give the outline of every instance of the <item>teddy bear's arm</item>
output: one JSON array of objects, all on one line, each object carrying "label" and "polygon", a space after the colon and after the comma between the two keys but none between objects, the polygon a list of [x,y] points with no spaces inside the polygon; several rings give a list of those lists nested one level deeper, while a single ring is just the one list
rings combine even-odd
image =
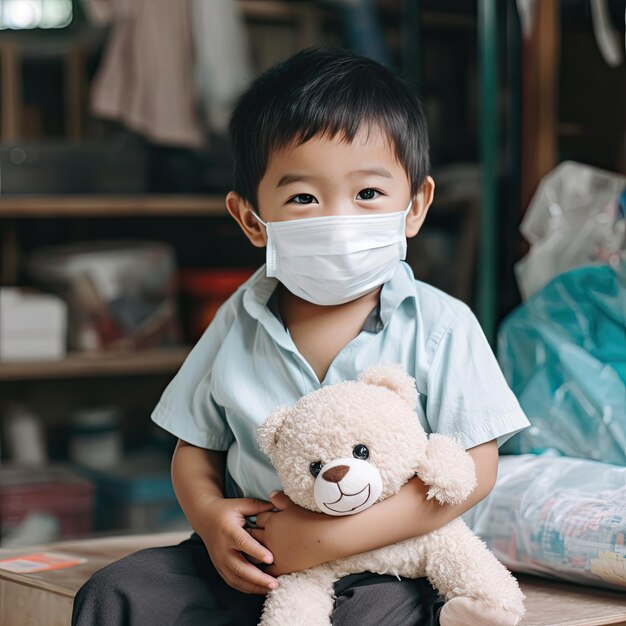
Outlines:
[{"label": "teddy bear's arm", "polygon": [[448,436],[435,433],[430,435],[424,459],[416,471],[419,478],[429,487],[427,499],[435,498],[440,504],[459,504],[466,500],[477,484],[475,466],[473,459],[456,440]]}]

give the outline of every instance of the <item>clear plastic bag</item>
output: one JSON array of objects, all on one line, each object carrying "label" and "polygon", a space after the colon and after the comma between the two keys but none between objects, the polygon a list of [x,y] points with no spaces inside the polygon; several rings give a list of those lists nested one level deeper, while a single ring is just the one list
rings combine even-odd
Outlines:
[{"label": "clear plastic bag", "polygon": [[626,466],[626,262],[622,261],[615,270],[608,266],[586,267],[573,270],[558,277],[510,314],[500,326],[498,341],[498,357],[505,376],[532,425],[504,445],[504,451],[511,453],[539,453],[551,448],[566,456],[593,459]]},{"label": "clear plastic bag", "polygon": [[521,455],[501,457],[497,484],[489,496],[464,515],[465,520],[502,562],[513,571],[563,579],[574,582],[618,589],[626,589],[626,468],[592,461],[550,456]]},{"label": "clear plastic bag", "polygon": [[620,208],[618,198],[626,186],[626,177],[574,162],[563,162],[542,179],[530,203],[520,227],[521,232],[531,245],[530,251],[515,267],[518,284],[524,300],[536,292],[557,275],[568,270],[595,262],[610,263],[623,251],[626,240],[626,222]]}]

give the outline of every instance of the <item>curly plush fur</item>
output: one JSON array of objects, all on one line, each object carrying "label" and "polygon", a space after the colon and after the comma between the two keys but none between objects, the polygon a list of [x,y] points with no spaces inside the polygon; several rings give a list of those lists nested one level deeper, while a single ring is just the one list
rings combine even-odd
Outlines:
[{"label": "curly plush fur", "polygon": [[[296,503],[310,510],[335,514],[357,513],[372,504],[370,479],[373,471],[377,470],[379,501],[394,494],[416,474],[429,486],[428,496],[443,504],[463,502],[476,485],[474,462],[456,441],[442,435],[426,435],[414,411],[417,398],[414,380],[396,366],[375,366],[362,373],[358,380],[327,386],[306,395],[292,407],[279,409],[268,418],[259,431],[259,443],[274,465],[287,495]],[[441,626],[516,626],[524,613],[523,596],[515,579],[459,518],[427,535],[281,577],[278,588],[267,595],[261,625],[266,626],[329,625],[334,602],[333,583],[348,574],[366,571],[415,578],[425,576],[447,600],[440,617]],[[312,462],[322,468],[316,479],[310,471]],[[359,446],[367,447],[367,458],[353,458],[363,451]]]}]

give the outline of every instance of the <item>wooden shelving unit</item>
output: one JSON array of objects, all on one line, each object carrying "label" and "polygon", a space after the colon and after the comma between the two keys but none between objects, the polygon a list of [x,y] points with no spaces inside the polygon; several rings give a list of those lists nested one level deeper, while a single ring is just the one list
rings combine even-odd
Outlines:
[{"label": "wooden shelving unit", "polygon": [[58,218],[67,217],[82,218],[142,216],[213,216],[226,215],[225,201],[223,196],[165,195],[138,195],[120,196],[97,195],[17,196],[0,198],[0,218]]},{"label": "wooden shelving unit", "polygon": [[187,195],[181,194],[159,195],[140,194],[128,195],[95,195],[53,195],[0,197],[0,284],[15,284],[20,254],[19,230],[16,220],[49,218],[108,218],[145,217],[218,217],[227,214],[224,197],[220,195]]},{"label": "wooden shelving unit", "polygon": [[300,1],[285,2],[281,0],[239,0],[246,21],[266,23],[274,21],[291,24],[295,31],[296,38],[302,48],[318,44],[321,40],[320,9],[319,3],[310,1],[306,2]]},{"label": "wooden shelving unit", "polygon": [[0,362],[0,382],[23,380],[69,379],[106,376],[120,376],[157,374],[175,372],[182,364],[191,349],[187,346],[179,347],[147,349],[142,351],[101,353],[91,355],[84,353],[68,355],[65,359],[46,361]]},{"label": "wooden shelving unit", "polygon": [[[223,196],[167,195],[137,195],[117,196],[95,195],[17,196],[0,199],[0,220],[9,220],[29,218],[97,218],[151,216],[217,216],[227,214]],[[136,351],[91,354],[85,353],[70,354],[64,359],[51,361],[0,362],[0,383],[12,381],[73,379],[82,378],[133,376],[174,373],[181,365],[191,349],[187,346]],[[16,229],[12,226],[4,229],[4,265],[15,266],[18,260],[6,258],[17,254]]]}]

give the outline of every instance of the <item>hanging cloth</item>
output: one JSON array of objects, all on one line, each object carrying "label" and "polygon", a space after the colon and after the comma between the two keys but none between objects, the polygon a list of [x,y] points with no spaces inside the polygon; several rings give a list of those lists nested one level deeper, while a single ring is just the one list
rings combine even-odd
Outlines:
[{"label": "hanging cloth", "polygon": [[197,149],[204,143],[205,133],[197,110],[193,80],[193,59],[189,7],[187,1],[160,0],[83,0],[91,19],[98,24],[110,24],[111,28],[102,60],[93,84],[91,99],[92,112],[97,116],[117,120],[156,143]]},{"label": "hanging cloth", "polygon": [[226,132],[230,116],[236,100],[248,85],[253,75],[248,54],[248,40],[243,21],[239,2],[232,0],[190,0],[191,24],[195,62],[194,78],[196,91],[204,118],[208,127],[219,133]]}]

